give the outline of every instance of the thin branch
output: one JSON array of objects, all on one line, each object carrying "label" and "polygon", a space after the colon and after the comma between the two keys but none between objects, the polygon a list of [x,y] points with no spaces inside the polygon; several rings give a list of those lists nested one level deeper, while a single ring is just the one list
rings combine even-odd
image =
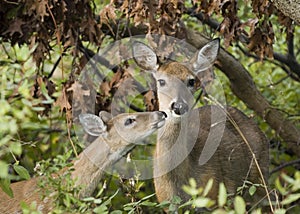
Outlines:
[{"label": "thin branch", "polygon": [[296,164],[300,164],[300,159],[296,159],[298,160],[289,161],[291,162],[287,162],[283,164],[282,164],[279,166],[273,169],[270,173],[271,174],[276,173],[274,172],[280,171],[280,170],[289,166],[296,165]]},{"label": "thin branch", "polygon": [[195,12],[195,8],[189,8],[188,10],[187,8],[186,14],[191,15],[189,16],[194,17],[196,18],[204,24],[206,24],[212,28],[217,31],[219,31],[219,29],[220,23],[217,21],[211,18],[206,16],[202,13],[197,13]]},{"label": "thin branch", "polygon": [[267,85],[266,87],[270,87],[278,85],[284,81],[285,80],[291,77],[288,75],[286,75],[286,76],[277,81],[278,82],[272,83]]},{"label": "thin branch", "polygon": [[132,104],[130,104],[129,107],[133,110],[137,112],[144,112],[144,110]]},{"label": "thin branch", "polygon": [[54,73],[62,58],[62,55],[60,55],[58,59],[53,66],[53,67],[51,71],[47,77],[47,79],[50,79]]},{"label": "thin branch", "polygon": [[288,53],[290,57],[295,58],[294,51],[294,36],[293,32],[289,32],[288,30],[287,35],[287,39]]},{"label": "thin branch", "polygon": [[[266,61],[267,61],[279,67],[288,74],[288,78],[289,77],[296,81],[300,82],[300,76],[298,76],[294,71],[294,73],[290,71],[291,70],[287,68],[288,66],[289,61],[286,56],[283,55],[278,53],[273,53],[274,59],[277,59],[277,61],[269,59],[264,57],[263,60]],[[259,57],[255,55],[250,53],[244,49],[238,44],[237,45],[237,46],[242,52],[245,56],[251,57],[258,61],[260,61],[260,59]]]}]

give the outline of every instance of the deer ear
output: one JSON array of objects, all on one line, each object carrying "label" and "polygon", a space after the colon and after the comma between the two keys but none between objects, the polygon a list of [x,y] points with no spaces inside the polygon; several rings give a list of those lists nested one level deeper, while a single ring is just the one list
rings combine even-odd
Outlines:
[{"label": "deer ear", "polygon": [[211,67],[216,59],[219,52],[220,45],[220,41],[219,39],[215,39],[213,40],[207,44],[196,53],[196,56],[194,56],[191,63],[192,63],[194,73],[198,74],[198,73],[207,69]]},{"label": "deer ear", "polygon": [[95,115],[91,114],[80,114],[79,116],[79,120],[85,131],[89,134],[93,136],[98,136],[107,134],[106,133],[107,128],[106,126],[101,118]]},{"label": "deer ear", "polygon": [[132,51],[133,57],[138,66],[139,66],[144,69],[150,71],[156,70],[157,66],[157,57],[153,50],[150,47],[143,43],[137,41],[133,43]]},{"label": "deer ear", "polygon": [[110,113],[106,111],[101,111],[99,114],[99,116],[102,120],[104,123],[107,123],[110,119],[111,121],[112,117],[111,113]]}]

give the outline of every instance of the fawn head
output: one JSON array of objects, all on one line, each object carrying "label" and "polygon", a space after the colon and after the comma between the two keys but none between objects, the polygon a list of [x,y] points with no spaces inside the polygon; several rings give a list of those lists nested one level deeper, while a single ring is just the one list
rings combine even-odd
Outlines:
[{"label": "fawn head", "polygon": [[150,47],[143,43],[139,42],[135,42],[132,49],[133,53],[133,57],[137,64],[143,69],[152,73],[156,81],[158,101],[159,101],[159,109],[165,112],[169,117],[174,118],[183,116],[192,108],[194,99],[192,94],[199,85],[199,81],[197,77],[201,72],[210,68],[216,59],[219,49],[219,39],[215,39],[207,44],[194,55],[188,63],[181,63],[174,61],[165,63],[160,65],[158,62],[158,58],[154,51]]},{"label": "fawn head", "polygon": [[80,114],[79,117],[80,122],[87,133],[93,136],[101,136],[111,142],[115,142],[121,145],[127,145],[144,140],[144,139],[150,135],[159,128],[163,126],[165,122],[166,114],[160,111],[150,112],[129,113],[125,113],[112,117],[110,113],[104,111],[100,111],[99,117],[95,115],[91,114]]}]

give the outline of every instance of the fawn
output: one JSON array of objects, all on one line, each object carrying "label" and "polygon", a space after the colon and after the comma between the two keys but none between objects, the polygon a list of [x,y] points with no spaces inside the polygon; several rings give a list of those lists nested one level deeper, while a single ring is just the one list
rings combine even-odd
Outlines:
[{"label": "fawn", "polygon": [[[154,181],[156,194],[159,202],[172,199],[175,194],[185,201],[189,200],[189,196],[182,190],[182,186],[188,183],[189,178],[194,178],[199,186],[204,186],[211,177],[214,181],[213,187],[207,196],[217,199],[219,183],[224,182],[228,194],[237,194],[237,187],[245,187],[241,193],[252,202],[260,200],[266,195],[265,186],[268,175],[269,156],[267,139],[255,123],[240,111],[232,107],[224,107],[217,105],[208,105],[193,110],[194,98],[192,94],[199,84],[197,76],[203,71],[211,68],[217,57],[220,48],[219,40],[215,39],[207,44],[194,55],[188,63],[181,63],[172,61],[160,64],[156,53],[147,45],[139,41],[134,42],[132,48],[133,57],[137,65],[146,71],[151,72],[156,82],[157,95],[160,111],[164,111],[167,115],[166,123],[158,132],[158,138],[154,156]],[[255,184],[263,184],[256,190],[255,199],[251,197],[246,189],[245,181],[249,181]]]},{"label": "fawn", "polygon": [[[80,188],[79,197],[86,197],[91,195],[96,188],[107,167],[113,164],[134,147],[134,142],[142,141],[156,130],[164,125],[165,119],[165,112],[152,112],[120,114],[112,118],[107,112],[101,112],[100,117],[90,114],[82,114],[78,116],[85,131],[94,136],[98,136],[79,156],[73,163],[71,175],[75,182],[75,186]],[[43,189],[38,184],[40,177],[36,177],[31,179],[10,184],[15,197],[11,198],[5,193],[0,190],[0,213],[16,213],[21,212],[20,202],[23,201],[30,205],[34,200],[37,204],[37,209],[43,213],[50,212],[54,204],[50,196],[43,199]],[[69,169],[64,169],[52,176],[63,176],[64,171]]]}]

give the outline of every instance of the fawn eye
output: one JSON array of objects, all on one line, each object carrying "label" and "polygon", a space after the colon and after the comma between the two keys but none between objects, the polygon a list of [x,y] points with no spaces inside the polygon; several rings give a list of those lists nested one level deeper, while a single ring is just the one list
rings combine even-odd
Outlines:
[{"label": "fawn eye", "polygon": [[166,81],[162,79],[159,79],[158,81],[160,85],[161,86],[165,86],[166,85]]},{"label": "fawn eye", "polygon": [[130,118],[126,119],[126,120],[124,124],[126,126],[127,126],[133,123],[134,121],[135,123],[135,119],[131,118]]},{"label": "fawn eye", "polygon": [[195,83],[195,79],[189,79],[187,84],[189,88],[190,87],[194,87]]}]

